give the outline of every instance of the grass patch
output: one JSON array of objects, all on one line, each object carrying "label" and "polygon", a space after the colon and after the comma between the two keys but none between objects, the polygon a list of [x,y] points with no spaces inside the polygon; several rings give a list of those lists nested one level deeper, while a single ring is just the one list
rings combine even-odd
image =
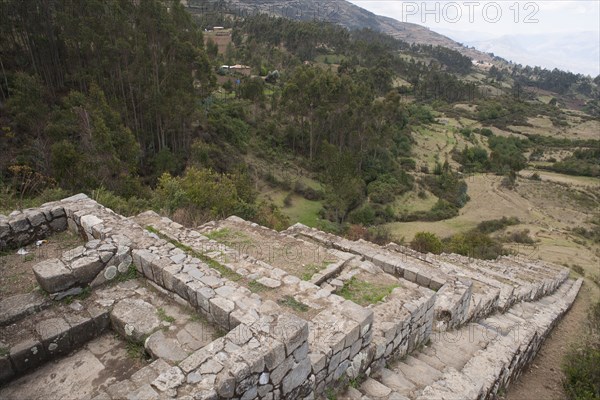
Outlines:
[{"label": "grass patch", "polygon": [[253,243],[250,237],[242,232],[234,231],[228,228],[224,228],[203,234],[208,238],[215,241],[226,244],[241,244],[239,243],[247,244],[251,244]]},{"label": "grass patch", "polygon": [[176,247],[182,250],[189,255],[191,255],[199,259],[205,263],[211,268],[219,272],[223,277],[232,281],[238,281],[242,280],[242,276],[233,271],[216,261],[210,258],[203,254],[196,251],[190,247],[185,245],[180,242],[169,237],[151,226],[146,226],[146,230],[156,235],[172,244]]},{"label": "grass patch", "polygon": [[312,276],[326,268],[329,264],[329,262],[325,261],[320,265],[314,263],[308,264],[304,267],[304,271],[301,276],[302,281],[309,281],[312,277]]},{"label": "grass patch", "polygon": [[6,356],[10,353],[10,349],[5,347],[0,347],[0,357],[2,357]]},{"label": "grass patch", "polygon": [[281,299],[278,300],[278,304],[292,309],[299,312],[305,312],[309,311],[310,308],[305,304],[298,301],[291,296],[290,295],[286,295]]},{"label": "grass patch", "polygon": [[119,282],[123,282],[138,278],[138,272],[135,266],[136,265],[130,264],[127,271],[124,273],[118,274],[114,281],[118,283]]},{"label": "grass patch", "polygon": [[145,342],[145,338],[141,343],[136,342],[132,340],[126,340],[126,350],[128,357],[134,360],[146,360],[146,354],[143,342]]},{"label": "grass patch", "polygon": [[175,322],[175,318],[171,316],[169,316],[163,308],[158,308],[157,310],[157,314],[160,320],[170,323],[174,323]]},{"label": "grass patch", "polygon": [[337,400],[337,396],[333,388],[328,388],[326,391],[326,396],[327,400]]},{"label": "grass patch", "polygon": [[272,289],[255,280],[251,280],[253,281],[248,282],[248,288],[251,292],[256,293],[260,293]]},{"label": "grass patch", "polygon": [[63,303],[68,305],[72,303],[76,300],[82,301],[86,299],[91,295],[92,291],[91,287],[89,286],[85,286],[79,294],[71,296],[68,296],[63,299],[62,300]]},{"label": "grass patch", "polygon": [[381,285],[359,280],[355,277],[353,277],[347,281],[337,294],[346,299],[363,306],[379,303],[395,289],[400,286],[397,284],[385,285]]},{"label": "grass patch", "polygon": [[264,197],[271,199],[271,201],[281,208],[282,213],[290,219],[290,223],[293,224],[298,222],[311,227],[318,227],[321,222],[319,215],[319,213],[323,207],[323,202],[320,200],[309,200],[297,194],[292,194],[290,198],[292,204],[288,207],[285,207],[285,199],[289,192],[277,190]]}]

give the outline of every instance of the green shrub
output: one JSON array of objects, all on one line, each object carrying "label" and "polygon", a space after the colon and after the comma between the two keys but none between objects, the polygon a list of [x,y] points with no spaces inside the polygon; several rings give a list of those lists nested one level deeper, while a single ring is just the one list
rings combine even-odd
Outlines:
[{"label": "green shrub", "polygon": [[508,217],[503,217],[499,219],[484,221],[478,224],[476,229],[483,233],[489,234],[503,229],[508,226],[520,224],[520,220],[515,217],[506,218]]},{"label": "green shrub", "polygon": [[348,217],[349,222],[355,224],[359,224],[365,226],[373,225],[375,222],[376,215],[375,211],[371,205],[366,204],[351,212]]},{"label": "green shrub", "polygon": [[443,247],[441,241],[434,233],[426,232],[418,232],[414,237],[410,244],[413,249],[422,253],[432,253],[437,254],[441,253]]},{"label": "green shrub", "polygon": [[478,231],[476,229],[463,233],[457,234],[445,240],[444,247],[444,251],[452,253],[456,253],[465,256],[480,259],[485,259],[492,260],[502,255],[508,254],[500,242],[492,238],[488,235]]},{"label": "green shrub", "polygon": [[482,134],[484,136],[489,137],[493,136],[493,131],[491,129],[487,128],[483,128],[480,130],[480,134]]}]

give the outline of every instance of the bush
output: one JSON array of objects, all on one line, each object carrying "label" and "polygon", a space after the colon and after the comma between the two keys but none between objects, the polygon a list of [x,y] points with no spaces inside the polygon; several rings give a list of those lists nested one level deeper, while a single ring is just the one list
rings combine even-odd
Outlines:
[{"label": "bush", "polygon": [[283,201],[284,207],[288,208],[292,206],[292,198],[293,194],[294,193],[290,192],[285,197]]},{"label": "bush", "polygon": [[433,176],[426,176],[422,178],[422,183],[435,195],[439,198],[445,201],[457,209],[461,208],[466,204],[469,199],[467,192],[468,187],[465,181],[461,178],[459,174],[450,170],[446,163],[441,168],[441,173]]},{"label": "bush", "polygon": [[501,230],[508,226],[520,224],[520,220],[515,217],[506,218],[508,217],[503,217],[500,219],[484,221],[478,224],[476,229],[483,233],[489,234]]},{"label": "bush", "polygon": [[411,170],[411,171],[416,169],[416,162],[414,159],[410,158],[401,158],[399,162],[400,162],[401,167],[406,170]]},{"label": "bush", "polygon": [[500,242],[492,238],[488,235],[474,229],[465,233],[457,234],[445,240],[444,252],[456,253],[465,256],[480,259],[492,260],[502,255],[508,254]]},{"label": "bush", "polygon": [[355,210],[350,213],[348,218],[350,223],[359,224],[365,226],[371,225],[375,223],[376,214],[374,208],[368,204],[366,204],[361,207]]},{"label": "bush", "polygon": [[297,181],[294,185],[294,192],[308,200],[315,201],[321,200],[324,198],[324,194],[322,191],[314,189],[312,187],[305,185],[302,181]]},{"label": "bush", "polygon": [[402,170],[398,177],[387,174],[379,176],[376,180],[368,184],[367,190],[370,200],[376,203],[385,204],[392,202],[397,195],[404,193],[412,189],[413,183],[413,178]]},{"label": "bush", "polygon": [[489,137],[493,136],[493,131],[491,129],[487,128],[483,128],[480,130],[480,134],[482,134],[484,136]]},{"label": "bush", "polygon": [[454,206],[445,200],[439,199],[436,203],[431,210],[425,211],[420,211],[414,212],[410,214],[401,216],[398,219],[403,222],[418,221],[439,221],[455,217],[459,214],[458,208]]},{"label": "bush", "polygon": [[529,231],[530,230],[526,229],[525,230],[512,232],[508,237],[507,240],[514,243],[527,244],[534,244],[535,240],[529,236]]},{"label": "bush", "polygon": [[443,248],[441,240],[434,234],[429,232],[418,232],[413,239],[410,244],[411,248],[422,253],[429,253],[440,254]]}]

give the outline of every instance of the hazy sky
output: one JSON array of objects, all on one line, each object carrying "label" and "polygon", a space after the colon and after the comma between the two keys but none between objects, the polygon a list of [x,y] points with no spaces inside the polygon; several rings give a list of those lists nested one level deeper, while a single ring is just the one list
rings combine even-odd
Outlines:
[{"label": "hazy sky", "polygon": [[600,0],[554,1],[518,1],[514,0],[484,1],[473,1],[469,0],[459,1],[439,0],[435,1],[429,0],[408,1],[400,0],[351,0],[349,1],[376,14],[391,17],[404,22],[410,22],[428,26],[433,30],[474,31],[497,36],[514,33],[540,33],[589,31],[600,32]]}]

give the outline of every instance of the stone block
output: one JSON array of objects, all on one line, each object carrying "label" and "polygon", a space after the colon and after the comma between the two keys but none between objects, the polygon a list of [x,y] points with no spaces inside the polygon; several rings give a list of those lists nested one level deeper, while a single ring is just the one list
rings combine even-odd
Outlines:
[{"label": "stone block", "polygon": [[290,392],[298,387],[307,379],[310,374],[311,370],[311,364],[309,359],[305,357],[305,359],[294,367],[285,377],[282,382],[282,392],[284,395]]},{"label": "stone block", "polygon": [[81,284],[87,284],[93,281],[98,274],[103,269],[104,265],[100,259],[98,255],[94,256],[90,256],[84,257],[77,259],[70,264],[74,278]]},{"label": "stone block", "polygon": [[196,369],[207,360],[212,357],[214,357],[213,353],[208,351],[205,349],[200,349],[193,353],[185,359],[179,364],[180,368],[186,373],[190,373]]},{"label": "stone block", "polygon": [[127,396],[127,400],[158,400],[160,397],[158,393],[148,384],[146,384],[139,387],[131,392]]},{"label": "stone block", "polygon": [[71,350],[70,333],[70,325],[62,318],[49,318],[51,319],[44,320],[38,323],[35,328],[36,331],[42,340],[42,344],[46,353],[50,356],[54,356],[60,354],[66,354]]},{"label": "stone block", "polygon": [[36,279],[42,288],[49,293],[56,293],[67,289],[75,284],[75,279],[72,273],[60,259],[49,259],[36,264],[33,269]]},{"label": "stone block", "polygon": [[7,357],[9,356],[4,356],[0,357],[0,385],[6,383],[15,375],[15,371],[14,371],[9,358]]},{"label": "stone block", "polygon": [[209,313],[210,311],[210,301],[216,294],[214,290],[208,287],[203,287],[196,290],[197,304],[200,308],[204,310],[204,312]]},{"label": "stone block", "polygon": [[100,332],[96,330],[96,326],[93,318],[85,315],[69,314],[65,314],[65,318],[71,329],[70,334],[73,348],[79,347],[94,338]]},{"label": "stone block", "polygon": [[19,233],[28,231],[31,227],[31,226],[27,218],[24,214],[22,214],[14,218],[9,221],[9,224],[11,228],[15,233]]},{"label": "stone block", "polygon": [[43,349],[42,343],[37,340],[30,338],[31,339],[26,339],[14,346],[10,350],[10,358],[18,373],[21,373],[34,368],[43,363],[47,357]]},{"label": "stone block", "polygon": [[110,319],[115,330],[126,339],[130,339],[141,343],[151,334],[161,327],[161,322],[157,314],[157,309],[152,305],[140,299],[123,299],[115,305],[110,314]]},{"label": "stone block", "polygon": [[46,219],[43,213],[38,211],[36,212],[32,212],[27,214],[27,217],[30,223],[33,227],[37,227],[41,225],[46,223]]},{"label": "stone block", "polygon": [[268,350],[265,355],[265,363],[267,370],[271,371],[282,363],[286,357],[285,346],[284,344],[275,340],[273,340],[268,343]]},{"label": "stone block", "polygon": [[[292,356],[287,358],[272,371],[270,376],[271,382],[274,386],[279,385],[283,379],[287,374],[294,366],[294,361]],[[311,361],[307,359],[309,366]]]},{"label": "stone block", "polygon": [[230,328],[229,315],[233,311],[235,307],[234,303],[230,300],[220,297],[214,297],[209,300],[210,306],[210,313],[214,318],[216,323],[220,326],[227,330],[231,329]]},{"label": "stone block", "polygon": [[63,231],[67,229],[67,218],[63,216],[64,217],[59,217],[52,220],[49,224],[53,231],[59,232]]},{"label": "stone block", "polygon": [[180,386],[185,380],[185,376],[179,367],[174,366],[168,369],[160,374],[151,384],[160,391],[166,391],[170,389],[174,389]]},{"label": "stone block", "polygon": [[9,226],[8,222],[0,222],[0,240],[3,240],[9,237],[11,229],[10,228],[10,224]]},{"label": "stone block", "polygon": [[96,332],[100,333],[104,331],[109,328],[110,324],[110,316],[109,311],[110,310],[93,305],[88,307],[88,311],[94,322]]}]

